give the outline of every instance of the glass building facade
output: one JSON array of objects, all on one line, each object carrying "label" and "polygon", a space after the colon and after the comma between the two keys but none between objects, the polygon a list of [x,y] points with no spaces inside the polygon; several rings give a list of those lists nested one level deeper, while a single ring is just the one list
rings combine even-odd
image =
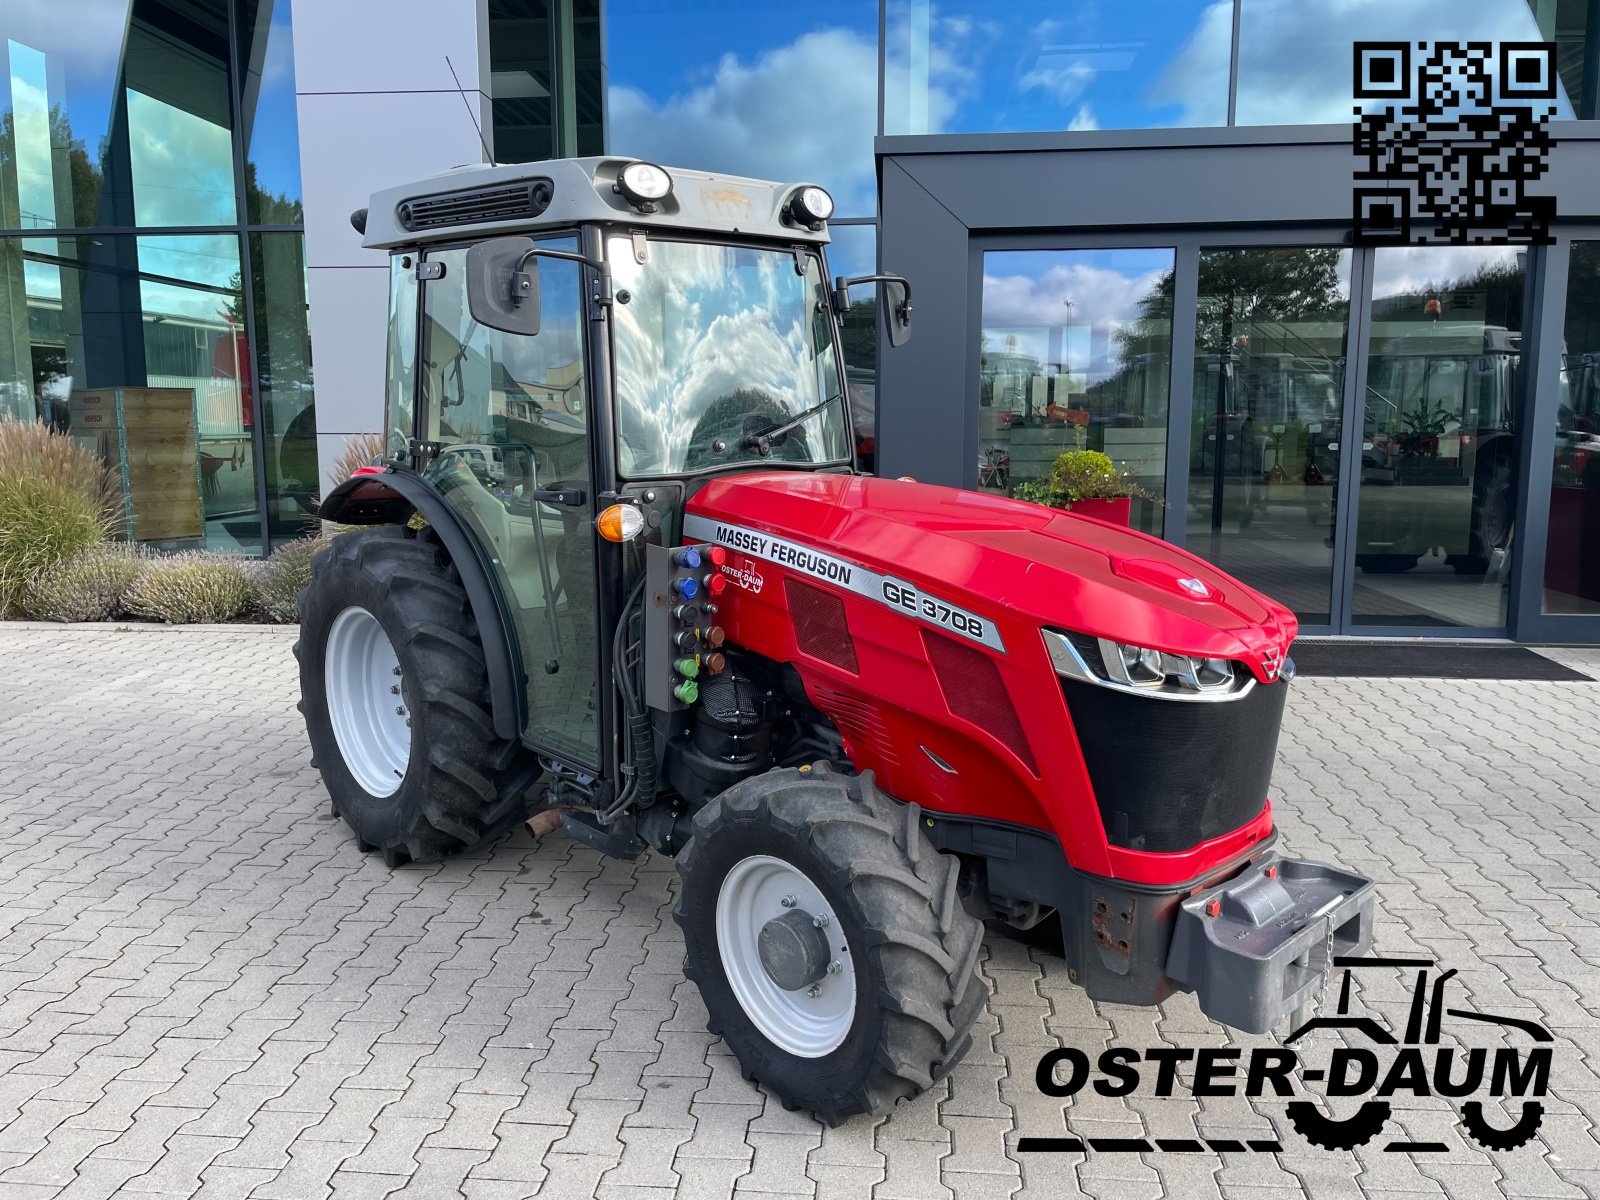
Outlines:
[{"label": "glass building facade", "polygon": [[78,0],[66,15],[58,5],[27,3],[0,5],[0,414],[49,422],[101,455],[122,479],[124,537],[161,548],[205,547],[257,553],[308,528],[310,499],[318,490],[289,0]]},{"label": "glass building facade", "polygon": [[[1564,225],[1555,246],[1528,249],[1352,247],[1346,218],[1296,209],[1296,140],[1332,145],[1350,122],[1352,40],[1545,40],[1557,44],[1557,121],[1594,136],[1600,69],[1593,0],[1298,0],[965,3],[823,0],[802,9],[695,0],[478,0],[475,13],[438,13],[486,142],[498,161],[613,152],[758,177],[819,182],[834,195],[833,270],[848,275],[895,269],[919,287],[919,343],[906,353],[963,356],[915,391],[881,375],[873,303],[863,295],[846,319],[845,351],[863,461],[887,471],[1006,493],[1079,444],[1107,453],[1157,499],[1135,505],[1137,526],[1189,547],[1284,599],[1310,629],[1600,633],[1600,323],[1593,319],[1598,241]],[[127,537],[259,552],[305,528],[319,490],[290,0],[80,0],[70,19],[33,0],[0,7],[0,410],[45,420],[93,444],[123,475]],[[948,189],[934,198],[960,226],[966,273],[958,306],[887,196],[910,147],[961,150],[962,188],[983,199],[963,211]],[[340,153],[318,130],[320,235],[310,274],[343,296],[339,281],[363,262],[342,214],[374,187],[419,173],[408,139],[394,138],[389,158],[342,167]],[[430,104],[450,84],[399,65],[350,64],[348,89],[327,44],[336,21],[313,9],[315,79],[299,99],[326,106],[346,92]],[[325,460],[359,420],[343,396],[368,375],[325,316],[339,361]],[[1252,183],[1194,172],[1183,147],[1282,143],[1251,157]],[[475,132],[455,107],[434,109],[418,136],[444,164],[462,161]],[[1283,197],[1243,221],[1203,198],[1239,185]],[[1105,211],[1117,164],[1099,150],[1135,152],[1155,165]],[[944,430],[937,449],[896,429]]]},{"label": "glass building facade", "polygon": [[[1542,618],[1600,612],[1600,324],[1594,317],[1599,243],[1566,232],[1553,248],[1351,248],[1345,220],[1316,222],[1285,206],[1250,225],[1202,219],[1191,205],[1182,130],[1240,145],[1262,140],[1252,127],[1350,126],[1353,41],[1548,41],[1557,44],[1557,122],[1594,122],[1600,93],[1600,37],[1591,0],[1356,0],[1332,6],[1293,0],[1150,0],[1141,4],[828,0],[797,10],[714,0],[667,6],[634,0],[490,0],[497,158],[607,152],[767,178],[818,181],[835,195],[833,269],[866,274],[902,214],[880,203],[885,177],[923,142],[959,149],[970,213],[935,188],[934,201],[956,215],[968,263],[958,325],[935,330],[944,362],[964,343],[963,395],[946,370],[941,388],[878,388],[875,313],[866,301],[847,320],[846,345],[860,446],[867,465],[1005,494],[1075,445],[1103,451],[1157,499],[1135,502],[1134,526],[1181,543],[1291,605],[1308,629],[1348,633],[1527,634],[1592,641],[1600,625],[1540,624]],[[1105,181],[1078,146],[1150,147],[1166,141],[1130,206],[1151,212],[1142,232],[1119,214],[1101,236],[1085,230]],[[1534,333],[1560,328],[1559,401],[1532,406]],[[910,235],[886,267],[926,286],[924,248]],[[1025,174],[1039,197],[1017,201],[1016,162],[1037,149]],[[964,446],[960,462],[943,465],[927,437]],[[1555,431],[1535,434],[1525,416],[1548,408]],[[1519,521],[1548,544],[1532,551],[1518,535]],[[1290,161],[1269,151],[1250,171]]]}]

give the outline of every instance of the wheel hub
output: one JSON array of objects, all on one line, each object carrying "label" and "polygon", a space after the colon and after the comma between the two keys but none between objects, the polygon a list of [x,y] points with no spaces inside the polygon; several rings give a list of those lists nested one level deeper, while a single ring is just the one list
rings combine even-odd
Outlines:
[{"label": "wheel hub", "polygon": [[325,695],[330,723],[344,763],[359,786],[372,796],[386,797],[398,790],[404,779],[411,752],[411,714],[405,699],[403,672],[390,639],[375,616],[365,609],[354,605],[339,614],[330,627],[324,649],[325,671]]},{"label": "wheel hub", "polygon": [[792,908],[782,915],[766,922],[758,936],[758,952],[761,965],[773,982],[784,991],[792,992],[816,983],[824,978],[831,958],[829,940],[818,919],[804,909]]},{"label": "wheel hub", "polygon": [[736,862],[724,878],[718,894],[715,919],[718,954],[729,985],[740,1006],[761,1035],[782,1050],[799,1057],[820,1058],[842,1046],[855,1023],[857,996],[856,975],[845,932],[828,898],[807,874],[783,859],[768,855],[753,855]]}]

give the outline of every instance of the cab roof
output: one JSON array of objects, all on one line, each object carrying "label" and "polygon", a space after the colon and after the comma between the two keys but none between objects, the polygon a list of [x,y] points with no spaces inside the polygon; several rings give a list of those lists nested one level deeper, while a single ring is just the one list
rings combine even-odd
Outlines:
[{"label": "cab roof", "polygon": [[579,223],[606,222],[638,227],[777,238],[788,242],[825,243],[830,239],[825,225],[817,232],[783,217],[784,206],[807,181],[784,184],[665,166],[673,181],[673,191],[648,214],[640,213],[614,188],[621,169],[638,159],[606,156],[503,165],[485,164],[462,166],[415,182],[373,193],[362,240],[365,248],[388,249],[478,237],[570,227]]}]

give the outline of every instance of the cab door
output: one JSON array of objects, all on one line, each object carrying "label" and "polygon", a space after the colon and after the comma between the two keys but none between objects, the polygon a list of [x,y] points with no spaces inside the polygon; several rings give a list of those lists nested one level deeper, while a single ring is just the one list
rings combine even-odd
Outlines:
[{"label": "cab door", "polygon": [[[471,319],[465,289],[467,247],[430,250],[422,261],[423,296],[419,372],[419,438],[438,447],[422,473],[479,540],[511,620],[526,682],[526,742],[570,765],[598,768],[600,742],[597,685],[599,654],[588,386],[584,357],[581,269],[577,263],[549,259],[541,264],[541,332],[531,336],[489,329]],[[574,236],[539,240],[553,249],[577,250]]]}]

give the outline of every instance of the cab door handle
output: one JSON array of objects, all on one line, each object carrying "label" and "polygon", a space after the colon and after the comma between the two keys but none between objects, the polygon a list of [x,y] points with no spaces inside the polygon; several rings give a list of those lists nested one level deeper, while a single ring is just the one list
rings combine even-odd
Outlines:
[{"label": "cab door handle", "polygon": [[572,507],[583,507],[587,501],[586,491],[579,489],[536,489],[529,493],[532,500],[536,502]]}]

